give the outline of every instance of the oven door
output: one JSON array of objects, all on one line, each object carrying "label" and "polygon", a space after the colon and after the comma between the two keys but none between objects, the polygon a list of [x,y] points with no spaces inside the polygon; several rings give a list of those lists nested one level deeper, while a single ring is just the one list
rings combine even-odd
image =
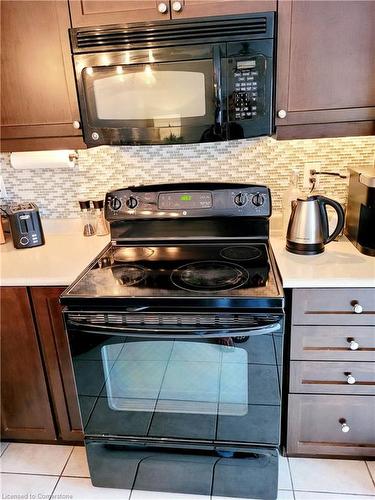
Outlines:
[{"label": "oven door", "polygon": [[272,315],[225,314],[167,313],[160,314],[71,313],[65,316],[85,437],[113,437],[151,442],[162,440],[172,442],[198,442],[218,445],[228,443],[247,445],[252,444],[276,447],[279,443],[280,413],[280,391],[282,338],[282,318]]},{"label": "oven door", "polygon": [[85,142],[89,146],[96,146],[106,144],[165,144],[222,140],[222,58],[225,53],[225,44],[209,44],[200,46],[188,46],[173,48],[109,52],[97,54],[82,54],[74,56]]}]

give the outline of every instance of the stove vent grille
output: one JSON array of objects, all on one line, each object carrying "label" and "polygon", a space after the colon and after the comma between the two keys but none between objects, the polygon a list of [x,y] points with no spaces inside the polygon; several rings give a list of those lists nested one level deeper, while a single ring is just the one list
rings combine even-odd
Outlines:
[{"label": "stove vent grille", "polygon": [[74,53],[117,49],[133,49],[168,46],[183,45],[207,41],[238,40],[250,38],[260,38],[272,37],[272,23],[266,15],[254,17],[240,17],[229,19],[214,19],[192,23],[168,23],[143,26],[115,26],[105,29],[85,29],[79,28],[71,30],[72,45]]},{"label": "stove vent grille", "polygon": [[[222,314],[214,313],[198,314],[194,313],[190,314],[183,313],[179,314],[171,313],[167,314],[163,313],[159,314],[133,314],[111,313],[85,314],[86,313],[72,313],[68,314],[68,320],[84,325],[104,325],[109,327],[113,327],[121,325],[129,327],[154,328],[162,327],[166,328],[193,327],[198,328],[203,327],[207,328],[246,327],[257,326],[263,321],[259,315],[226,313]],[[264,322],[267,323],[275,319],[268,315]]]}]

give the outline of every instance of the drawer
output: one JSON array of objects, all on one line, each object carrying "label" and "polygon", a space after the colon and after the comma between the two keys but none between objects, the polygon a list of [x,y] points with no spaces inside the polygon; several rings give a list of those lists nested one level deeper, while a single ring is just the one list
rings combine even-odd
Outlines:
[{"label": "drawer", "polygon": [[370,362],[346,362],[292,361],[290,365],[290,393],[319,393],[342,394],[367,395],[375,395],[375,364]]},{"label": "drawer", "polygon": [[[375,325],[375,289],[371,288],[354,288],[350,289],[340,288],[330,288],[326,289],[294,289],[292,303],[292,325],[307,325],[311,324],[330,325]],[[359,313],[354,311],[363,311]]]},{"label": "drawer", "polygon": [[291,360],[332,360],[365,361],[375,361],[375,331],[374,327],[368,326],[352,327],[348,326],[293,326],[291,336]]},{"label": "drawer", "polygon": [[375,455],[375,402],[372,396],[339,396],[307,394],[290,394],[289,398],[288,419],[287,452],[291,455],[346,455],[366,457]]}]

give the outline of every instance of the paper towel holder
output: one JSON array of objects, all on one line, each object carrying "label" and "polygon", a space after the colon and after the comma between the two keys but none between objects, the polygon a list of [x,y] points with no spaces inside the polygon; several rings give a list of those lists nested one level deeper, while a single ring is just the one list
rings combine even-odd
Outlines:
[{"label": "paper towel holder", "polygon": [[69,161],[74,161],[78,160],[79,156],[78,151],[74,151],[76,152],[69,154]]}]

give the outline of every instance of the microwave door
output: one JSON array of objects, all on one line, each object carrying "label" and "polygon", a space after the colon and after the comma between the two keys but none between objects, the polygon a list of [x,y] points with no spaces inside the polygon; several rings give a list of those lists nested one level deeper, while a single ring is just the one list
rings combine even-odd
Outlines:
[{"label": "microwave door", "polygon": [[223,116],[220,49],[214,47],[209,58],[193,59],[182,61],[152,62],[132,64],[111,64],[111,53],[109,57],[109,65],[99,65],[84,67],[80,74],[80,100],[85,141],[88,146],[96,146],[104,144],[162,144],[204,142],[222,139]]}]

